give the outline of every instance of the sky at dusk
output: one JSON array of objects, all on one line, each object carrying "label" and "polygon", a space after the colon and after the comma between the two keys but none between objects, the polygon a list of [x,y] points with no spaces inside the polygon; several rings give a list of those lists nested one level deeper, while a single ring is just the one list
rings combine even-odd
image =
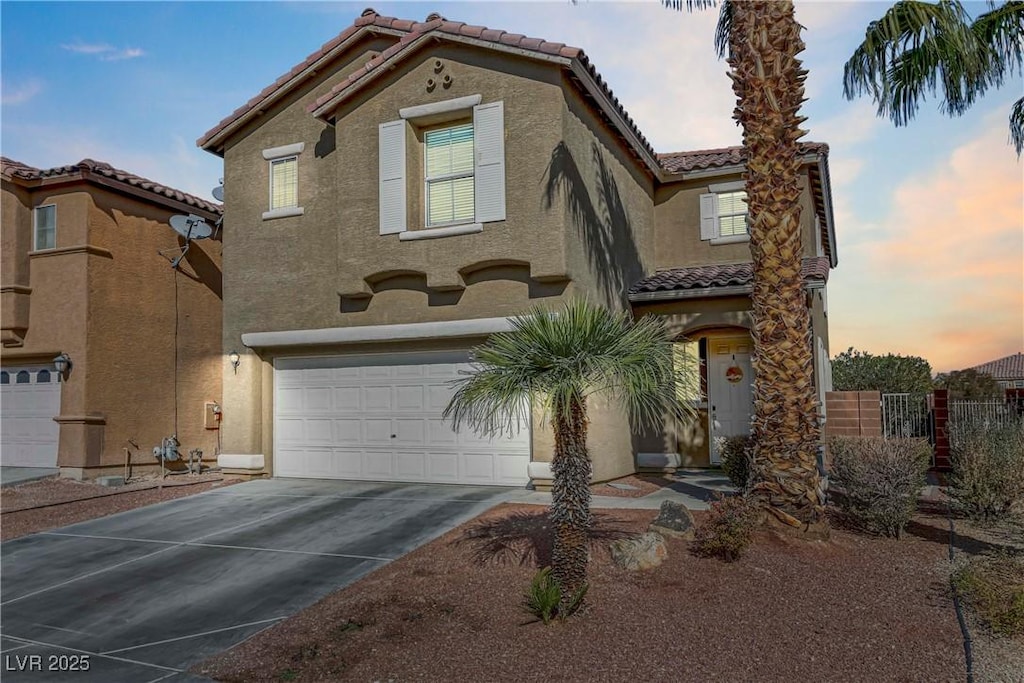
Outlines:
[{"label": "sky at dusk", "polygon": [[[539,2],[393,3],[362,0],[357,4],[289,2],[95,3],[1,3],[2,39],[0,149],[3,155],[37,167],[58,166],[92,158],[206,198],[221,176],[221,159],[196,148],[196,138],[350,24],[369,3],[381,14],[421,20],[434,10],[449,18],[582,47],[657,151],[664,152],[740,144],[740,133],[731,118],[734,101],[724,62],[717,59],[712,46],[716,12],[689,14],[662,9],[658,2]],[[842,68],[872,19],[882,16],[888,3],[796,2],[806,44],[808,139],[830,143],[839,261],[828,285],[832,355],[852,347],[878,354],[890,352],[923,356],[937,372],[967,367],[1024,350],[1024,167],[1008,142],[1007,116],[1024,88],[1018,76],[959,119],[943,118],[934,99],[925,103],[917,119],[904,129],[876,117],[870,100],[846,101],[842,95]],[[981,3],[967,6],[974,14],[985,9]]]}]

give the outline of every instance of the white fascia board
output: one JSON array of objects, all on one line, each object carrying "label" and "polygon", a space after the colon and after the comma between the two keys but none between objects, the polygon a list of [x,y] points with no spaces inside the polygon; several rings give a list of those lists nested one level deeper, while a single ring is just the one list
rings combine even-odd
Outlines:
[{"label": "white fascia board", "polygon": [[476,94],[468,96],[432,103],[402,108],[399,110],[399,114],[402,119],[415,119],[438,114],[453,112],[470,109],[479,104],[482,100],[482,95]]},{"label": "white fascia board", "polygon": [[255,348],[330,345],[381,341],[450,338],[482,336],[512,330],[512,317],[478,319],[350,327],[246,333],[242,335],[242,342],[246,347]]},{"label": "white fascia board", "polygon": [[830,250],[830,266],[833,268],[837,267],[838,261],[831,186],[829,171],[826,157],[823,155],[818,158],[819,173],[820,181],[823,185],[822,190],[823,199],[825,206],[825,214],[827,233]]}]

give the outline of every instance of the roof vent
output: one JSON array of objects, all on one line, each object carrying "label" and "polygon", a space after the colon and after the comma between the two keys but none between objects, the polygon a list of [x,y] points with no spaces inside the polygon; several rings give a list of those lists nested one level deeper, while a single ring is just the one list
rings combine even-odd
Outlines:
[{"label": "roof vent", "polygon": [[446,21],[446,18],[437,12],[433,12],[428,14],[425,21],[430,22],[436,20]]},{"label": "roof vent", "polygon": [[365,17],[368,16],[373,16],[378,15],[377,11],[372,7],[368,7],[362,11],[361,16]]}]

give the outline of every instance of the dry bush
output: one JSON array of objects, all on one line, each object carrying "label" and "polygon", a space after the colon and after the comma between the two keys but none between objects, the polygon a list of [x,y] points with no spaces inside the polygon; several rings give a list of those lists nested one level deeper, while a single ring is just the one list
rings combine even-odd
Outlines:
[{"label": "dry bush", "polygon": [[842,495],[835,498],[845,518],[855,526],[869,532],[899,538],[915,510],[918,496],[926,481],[926,472],[930,464],[931,450],[927,442],[917,439],[889,439],[865,437],[834,437],[829,443],[832,460],[831,482],[842,489]]},{"label": "dry bush", "polygon": [[998,554],[972,557],[953,573],[952,582],[955,588],[988,627],[996,634],[1011,636],[1024,635],[1024,555],[1015,555],[1005,551]]},{"label": "dry bush", "polygon": [[1024,420],[1014,419],[1002,422],[976,419],[949,423],[951,471],[948,483],[948,493],[958,511],[972,518],[990,522],[1009,516],[1024,504]]},{"label": "dry bush", "polygon": [[704,520],[696,529],[691,551],[700,557],[716,557],[730,563],[737,560],[753,540],[753,533],[757,526],[759,514],[757,508],[744,496],[724,496],[717,492],[715,499],[710,505]]},{"label": "dry bush", "polygon": [[720,455],[722,468],[732,484],[742,491],[746,491],[749,486],[751,467],[753,460],[753,438],[749,436],[732,436],[721,438],[718,443],[718,451]]}]

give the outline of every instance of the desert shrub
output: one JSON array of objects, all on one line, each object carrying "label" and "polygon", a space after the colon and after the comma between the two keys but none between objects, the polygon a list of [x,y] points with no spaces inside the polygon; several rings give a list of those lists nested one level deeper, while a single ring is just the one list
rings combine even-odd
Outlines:
[{"label": "desert shrub", "polygon": [[969,559],[954,572],[951,579],[954,587],[986,625],[995,633],[1010,636],[1024,635],[1024,555],[1015,555],[1005,551],[999,554],[977,556]]},{"label": "desert shrub", "polygon": [[926,472],[930,464],[931,449],[926,441],[915,439],[893,439],[850,437],[834,437],[829,443],[832,460],[831,481],[842,489],[843,495],[835,498],[845,518],[865,531],[899,538],[916,508],[917,496],[926,482]]},{"label": "desert shrub", "polygon": [[758,509],[744,496],[724,496],[718,493],[710,505],[705,518],[697,527],[691,549],[694,554],[704,557],[714,557],[730,562],[737,560],[752,542],[753,534],[758,522]]},{"label": "desert shrub", "polygon": [[1008,516],[1024,504],[1024,419],[1011,419],[1001,422],[976,419],[951,422],[949,426],[951,472],[948,481],[948,493],[958,511],[976,519],[991,521]]},{"label": "desert shrub", "polygon": [[580,608],[589,586],[585,583],[574,596],[564,610],[560,609],[561,590],[559,583],[552,573],[552,567],[545,567],[537,572],[533,578],[529,588],[524,597],[523,608],[545,624],[549,624],[557,617],[565,619],[570,616]]},{"label": "desert shrub", "polygon": [[732,484],[743,492],[748,488],[753,457],[753,438],[749,436],[732,436],[721,438],[718,444],[718,451],[720,455],[722,468]]}]

